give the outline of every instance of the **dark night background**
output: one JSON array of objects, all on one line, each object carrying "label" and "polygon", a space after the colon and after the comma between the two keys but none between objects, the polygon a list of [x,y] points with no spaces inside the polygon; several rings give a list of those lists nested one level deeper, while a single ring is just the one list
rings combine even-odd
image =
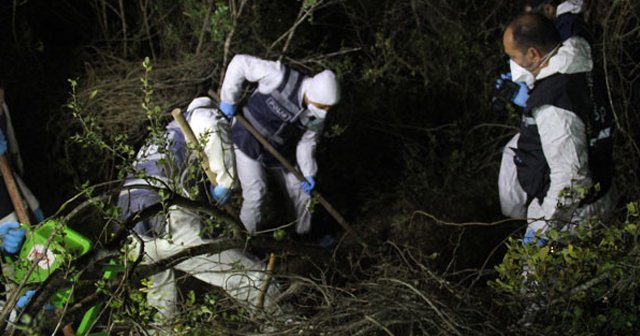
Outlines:
[{"label": "dark night background", "polygon": [[[466,284],[465,271],[481,267],[492,268],[505,254],[503,243],[509,235],[520,236],[525,223],[517,222],[486,226],[452,227],[436,223],[490,223],[502,220],[497,197],[497,178],[502,146],[516,130],[518,111],[512,110],[496,113],[489,108],[496,77],[509,69],[500,44],[503,28],[520,9],[522,1],[428,0],[316,1],[321,4],[296,30],[285,51],[284,42],[273,43],[292,26],[302,1],[249,1],[240,15],[228,53],[246,53],[276,60],[281,54],[284,61],[311,73],[329,67],[341,77],[344,98],[329,119],[328,131],[318,150],[319,188],[349,222],[383,245],[386,240],[415,248],[425,255],[437,252],[441,257],[433,266]],[[142,60],[149,56],[154,67],[150,79],[154,88],[153,102],[166,112],[186,105],[204,87],[217,88],[224,63],[224,37],[229,33],[232,17],[226,1],[0,0],[0,84],[4,87],[25,166],[24,180],[41,202],[45,215],[52,215],[68,199],[81,190],[82,183],[96,184],[117,179],[122,158],[76,143],[70,138],[83,130],[66,106],[71,96],[70,78],[78,80],[78,99],[86,116],[94,116],[104,136],[127,135],[126,143],[138,149],[146,135],[147,120],[142,109]],[[622,196],[618,213],[622,219],[625,202],[637,201],[640,190],[637,173],[640,154],[638,146],[640,82],[639,5],[632,1],[614,2],[595,0],[586,2],[584,17],[594,30],[597,62],[606,61],[610,91],[619,129],[615,152],[617,176]],[[321,232],[340,230],[322,209],[313,220]]]},{"label": "dark night background", "polygon": [[[341,59],[329,59],[326,63],[337,62],[343,69],[345,95],[337,123],[346,127],[346,132],[336,139],[328,139],[320,152],[321,174],[325,189],[335,190],[336,196],[358,203],[346,207],[358,207],[368,195],[394,193],[399,185],[412,178],[410,169],[427,170],[437,189],[445,188],[447,170],[457,168],[439,169],[465,150],[462,143],[460,126],[466,127],[462,116],[470,111],[479,116],[496,117],[485,115],[491,93],[481,81],[492,80],[481,76],[488,70],[479,68],[490,62],[477,58],[470,64],[462,64],[463,52],[476,53],[488,59],[502,59],[498,43],[501,27],[488,27],[481,46],[467,46],[453,55],[447,52],[458,45],[443,46],[419,36],[410,23],[403,23],[406,27],[396,27],[393,8],[386,14],[372,3],[355,2],[321,9],[314,14],[313,25],[301,29],[291,47],[291,58],[308,53],[324,53],[351,47],[360,49]],[[99,66],[98,54],[118,41],[119,36],[108,40],[100,30],[96,13],[99,2],[73,1],[4,1],[1,13],[1,28],[2,54],[0,71],[26,166],[26,181],[42,202],[46,213],[54,212],[62,200],[76,191],[67,174],[88,173],[88,176],[73,176],[74,181],[93,180],[92,168],[81,172],[67,171],[62,163],[65,137],[72,125],[63,123],[69,117],[63,106],[71,94],[68,79],[84,79],[87,64]],[[257,12],[277,10],[290,16],[297,12],[296,3],[283,3],[275,10],[273,5],[252,9]],[[139,55],[127,55],[125,59],[134,63],[150,52],[145,46],[138,48]],[[231,52],[252,52],[257,46],[245,45],[240,40]],[[354,21],[369,17],[370,25],[354,32]],[[433,47],[442,49],[429,56],[417,54],[422,47]],[[407,49],[408,60],[401,60],[406,55],[380,55],[393,52],[394,48]],[[275,23],[261,23],[266,26],[285,26],[289,23],[280,19]],[[126,14],[132,18],[128,28],[134,31],[136,11]],[[409,191],[411,198],[437,197]],[[472,84],[479,85],[474,96],[467,95]],[[394,40],[396,34],[404,34],[402,28],[412,35]],[[442,73],[427,73],[441,63]],[[443,40],[448,38],[447,33],[433,27]],[[495,64],[490,70],[494,72],[505,68]],[[430,129],[443,129],[443,136]],[[443,65],[443,59],[451,60],[453,64]],[[109,17],[110,23],[116,24],[116,17]],[[308,71],[319,67],[312,63]],[[467,78],[458,77],[467,70]],[[461,19],[470,14],[458,13]],[[418,167],[407,167],[408,161]],[[179,13],[176,7],[170,15]],[[384,41],[378,39],[387,34]],[[166,59],[169,55],[157,56]]]},{"label": "dark night background", "polygon": [[[519,11],[521,3],[462,1],[458,4],[439,2],[340,1],[317,9],[309,23],[298,28],[284,58],[310,72],[331,66],[343,77],[343,100],[329,122],[342,130],[337,136],[326,138],[319,150],[320,188],[351,222],[379,222],[381,235],[400,235],[430,247],[434,240],[429,233],[405,232],[400,224],[396,233],[388,222],[401,221],[416,210],[429,212],[444,220],[489,222],[501,219],[495,189],[501,146],[515,130],[517,113],[495,113],[489,109],[495,75],[507,69],[500,43],[504,24]],[[136,82],[127,71],[140,73],[141,60],[148,55],[158,64],[181,65],[193,73],[170,69],[155,80],[166,89],[157,89],[156,103],[168,111],[170,107],[184,107],[202,85],[218,86],[223,41],[210,30],[199,57],[194,53],[201,27],[197,16],[208,9],[205,5],[183,4],[131,2],[120,8],[119,4],[100,1],[36,1],[2,1],[0,37],[2,43],[0,71],[26,166],[25,180],[42,203],[45,214],[50,215],[85,182],[99,183],[117,178],[113,160],[90,148],[76,146],[68,139],[80,130],[65,105],[70,97],[69,79],[79,80],[81,101],[92,89],[101,89],[106,102],[86,108],[99,119],[124,119],[112,125],[104,121],[105,133],[126,132],[134,149],[140,146],[145,133],[139,107],[142,89],[121,84],[125,79]],[[298,12],[298,1],[248,4],[230,51],[275,58],[277,48],[265,48],[289,27]],[[602,14],[608,8],[595,1],[586,7],[596,32],[602,35]],[[500,229],[496,238],[490,229],[464,246],[493,246],[507,234]],[[322,211],[316,220],[335,230],[332,220]],[[619,164],[623,170],[634,169],[637,157]],[[120,11],[124,11],[128,36],[124,39]],[[145,24],[141,9],[148,5],[150,23]],[[632,125],[637,118],[630,110],[624,121]],[[626,177],[635,186],[635,174]],[[345,50],[336,57],[322,56]],[[147,34],[147,25],[158,31]],[[625,149],[630,145],[623,139],[619,139]],[[161,30],[174,25],[172,33]],[[478,261],[484,260],[485,254],[477,254]],[[212,30],[226,28],[213,24]],[[121,63],[123,69],[110,70]],[[172,84],[171,76],[181,78]],[[629,92],[637,92],[637,84]]]},{"label": "dark night background", "polygon": [[[50,127],[51,122],[56,119],[69,96],[69,86],[67,79],[79,76],[81,61],[78,57],[78,49],[92,40],[92,23],[91,12],[84,1],[67,2],[31,1],[20,2],[2,1],[0,12],[0,80],[5,89],[6,100],[11,112],[25,166],[25,181],[42,203],[46,215],[51,214],[72,191],[64,180],[63,174],[55,164],[57,162],[54,151],[63,139],[58,138],[57,130]],[[14,3],[20,6],[14,7]]]}]

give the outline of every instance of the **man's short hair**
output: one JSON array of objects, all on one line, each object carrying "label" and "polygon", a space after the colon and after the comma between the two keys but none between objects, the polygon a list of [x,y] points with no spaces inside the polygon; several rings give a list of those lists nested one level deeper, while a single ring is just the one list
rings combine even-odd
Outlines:
[{"label": "man's short hair", "polygon": [[513,38],[516,46],[521,52],[525,53],[529,48],[533,47],[545,54],[553,50],[561,42],[561,38],[553,22],[542,14],[534,13],[524,13],[515,18],[508,26],[512,28]]}]

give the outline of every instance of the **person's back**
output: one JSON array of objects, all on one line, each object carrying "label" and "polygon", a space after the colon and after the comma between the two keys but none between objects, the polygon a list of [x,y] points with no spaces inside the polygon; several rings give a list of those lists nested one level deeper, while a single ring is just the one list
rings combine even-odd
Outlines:
[{"label": "person's back", "polygon": [[[583,8],[584,4],[582,0],[528,0],[524,11],[539,13],[552,20],[560,36],[562,42],[577,38],[584,39],[588,44],[591,52],[586,55],[593,64],[592,70],[587,73],[587,80],[589,88],[589,98],[593,106],[590,113],[586,114],[583,118],[586,123],[589,142],[589,164],[592,176],[600,191],[591,193],[591,200],[599,197],[608,191],[611,185],[614,172],[612,153],[613,149],[614,123],[613,116],[606,92],[605,77],[602,64],[595,56],[597,54],[594,49],[592,32],[586,23],[583,16]],[[591,201],[588,198],[585,202]]]},{"label": "person's back", "polygon": [[[184,135],[175,120],[169,124],[160,139],[152,139],[138,151],[137,159],[133,166],[135,173],[127,178],[119,197],[118,204],[122,211],[122,219],[126,220],[137,212],[163,202],[162,194],[175,193],[192,200],[205,202],[202,194],[207,188],[198,188],[202,175],[198,173],[200,168],[194,154],[187,146]],[[178,295],[175,281],[174,268],[203,281],[221,288],[249,309],[256,306],[264,276],[265,264],[242,251],[234,248],[223,251],[186,258],[171,268],[155,274],[147,298],[150,305],[157,309],[156,322],[169,323],[177,312]],[[144,253],[142,263],[152,264],[171,257],[192,247],[213,242],[200,234],[203,230],[202,215],[185,206],[167,205],[165,210],[144,221],[136,223],[133,230],[137,233],[129,246],[131,258],[137,258],[142,246]],[[183,115],[192,128],[197,139],[207,139],[203,146],[211,167],[217,175],[217,183],[227,184],[225,189],[230,189],[233,182],[233,152],[229,137],[229,122],[217,112],[211,98],[201,97],[193,100]],[[271,285],[265,299],[265,307],[278,290]],[[212,190],[213,198],[220,201]]]}]

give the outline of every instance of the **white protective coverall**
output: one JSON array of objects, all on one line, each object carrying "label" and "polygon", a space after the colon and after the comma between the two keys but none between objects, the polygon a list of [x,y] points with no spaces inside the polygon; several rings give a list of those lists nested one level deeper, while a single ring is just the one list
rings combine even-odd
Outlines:
[{"label": "white protective coverall", "polygon": [[[234,155],[230,138],[229,122],[217,111],[214,101],[207,97],[200,97],[195,99],[188,105],[186,119],[198,140],[206,139],[206,142],[201,144],[208,159],[211,171],[216,174],[216,184],[231,190],[235,179]],[[149,144],[139,151],[136,159],[137,165],[142,167],[153,179],[143,178],[127,178],[124,185],[126,187],[139,184],[145,185],[150,183],[155,186],[161,187],[165,184],[174,187],[179,186],[181,177],[171,177],[169,172],[164,171],[156,165],[156,161],[166,155],[159,149],[157,144]],[[168,132],[168,141],[174,141],[172,132]],[[121,193],[132,192],[134,188],[129,188]],[[177,125],[172,128],[170,123],[169,128],[177,129]]]},{"label": "white protective coverall", "polygon": [[[176,265],[174,269],[182,271],[206,283],[222,288],[230,295],[250,310],[257,307],[262,287],[265,280],[265,264],[240,249],[224,250],[220,253],[200,255],[190,258]],[[166,235],[158,238],[143,236],[144,252],[143,264],[152,264],[177,254],[190,247],[210,243],[211,240],[200,238],[201,227],[200,216],[185,209],[173,205],[169,210],[166,222]],[[170,320],[176,314],[177,290],[173,268],[153,275],[153,283],[147,295],[149,304],[159,311],[158,321]],[[267,290],[264,300],[264,307],[269,308],[274,298],[280,293],[273,283]],[[130,257],[137,257],[139,249],[139,243],[136,239],[130,245]]]},{"label": "white protective coverall", "polygon": [[569,0],[561,3],[557,6],[556,11],[556,17],[566,13],[570,13],[577,14],[581,13],[583,8],[583,0]]},{"label": "white protective coverall", "polygon": [[[22,180],[19,175],[23,173],[23,164],[11,119],[9,109],[4,99],[4,89],[0,88],[0,118],[4,119],[5,128],[4,132],[7,143],[7,151],[5,154],[10,160],[11,165],[14,170],[14,178],[23,198],[27,205],[25,208],[31,209],[32,212],[40,208],[39,202],[33,194]],[[14,211],[0,218],[0,224],[9,221],[19,221]],[[3,182],[0,182],[2,188],[5,188]]]},{"label": "white protective coverall", "polygon": [[[578,208],[578,199],[559,197],[560,192],[566,188],[584,187],[588,189],[592,186],[588,162],[588,147],[584,122],[574,113],[552,105],[544,105],[532,111],[533,119],[537,125],[544,154],[550,170],[550,185],[541,205],[536,199],[526,207],[527,196],[518,181],[516,168],[513,158],[514,154],[512,148],[517,148],[518,133],[514,136],[504,148],[499,178],[499,190],[501,206],[504,215],[515,218],[528,218],[528,231],[544,233],[554,221],[577,224],[593,216],[606,219],[615,205],[615,186],[595,202]],[[566,40],[560,47],[555,55],[550,58],[547,66],[541,69],[535,80],[539,80],[557,73],[570,74],[591,71],[593,66],[591,58],[591,49],[587,41],[579,37],[573,37]],[[513,80],[527,83],[532,90],[533,74],[527,72],[518,77],[514,76]],[[569,229],[565,225],[562,229]]]},{"label": "white protective coverall", "polygon": [[[267,173],[273,174],[276,180],[286,191],[297,217],[296,230],[298,234],[309,233],[311,226],[311,214],[308,208],[310,196],[303,192],[300,188],[298,179],[291,173],[282,168],[267,168],[260,162],[251,158],[236,148],[236,165],[242,189],[243,202],[240,214],[240,218],[246,229],[251,233],[255,233],[259,228],[262,217],[262,207],[267,190]],[[223,84],[221,88],[221,100],[231,104],[237,104],[242,90],[242,84],[246,81],[258,83],[257,91],[267,95],[279,86],[285,74],[285,69],[281,62],[264,60],[248,55],[236,55],[228,66]],[[304,176],[315,176],[318,169],[315,157],[316,148],[322,133],[322,126],[316,131],[306,129],[296,146],[296,164]],[[298,94],[298,101],[302,101],[311,79],[306,77],[302,83]]]},{"label": "white protective coverall", "polygon": [[[145,172],[146,178],[129,177],[125,183],[125,188],[120,192],[119,202],[124,218],[161,200],[156,191],[135,187],[139,185],[167,186],[186,197],[192,196],[185,183],[185,172],[196,163],[182,156],[189,155],[181,135],[176,132],[176,124],[170,124],[167,128],[166,138],[170,140],[163,151],[157,145],[149,144],[139,151],[135,166],[136,170]],[[233,249],[214,254],[209,254],[192,257],[178,264],[175,268],[209,284],[222,288],[232,297],[250,308],[256,306],[265,274],[265,264],[241,250]],[[176,254],[190,247],[206,244],[212,241],[200,237],[202,228],[199,215],[178,206],[171,206],[166,217],[159,215],[152,219],[150,224],[135,227],[144,244],[143,264],[152,264]],[[219,114],[210,98],[203,97],[193,100],[187,110],[187,120],[198,139],[206,138],[207,142],[203,147],[208,157],[211,169],[217,176],[217,183],[228,188],[233,184],[235,172],[232,145],[229,139],[229,122]],[[170,320],[176,312],[177,292],[173,268],[153,275],[153,283],[148,293],[149,304],[159,310],[158,320]],[[264,304],[267,308],[274,296],[278,291],[275,286],[271,286],[266,293]],[[136,258],[140,247],[139,240],[132,238],[129,255]],[[167,162],[174,162],[175,166],[167,166]]]}]

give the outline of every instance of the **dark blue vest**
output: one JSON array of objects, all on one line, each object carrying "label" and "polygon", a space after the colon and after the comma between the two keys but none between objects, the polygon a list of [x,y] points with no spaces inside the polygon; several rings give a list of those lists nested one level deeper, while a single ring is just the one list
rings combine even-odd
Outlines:
[{"label": "dark blue vest", "polygon": [[[528,196],[529,202],[536,198],[541,203],[547,193],[550,183],[550,170],[542,149],[540,137],[537,126],[532,115],[533,110],[544,105],[552,105],[575,113],[585,124],[587,128],[587,139],[589,143],[589,166],[595,186],[581,203],[591,203],[603,195],[610,188],[613,172],[611,154],[612,150],[611,127],[607,128],[605,119],[610,122],[610,113],[599,103],[594,91],[590,73],[578,73],[576,74],[556,74],[536,82],[535,87],[531,92],[524,111],[520,128],[520,136],[514,159],[517,168],[518,180]],[[597,122],[602,119],[602,123]]]},{"label": "dark blue vest", "polygon": [[563,42],[571,37],[581,37],[585,39],[591,46],[593,39],[591,33],[586,24],[581,14],[569,13],[565,13],[556,17],[554,23],[559,34],[560,34],[561,40]]},{"label": "dark blue vest", "polygon": [[[294,161],[297,144],[305,130],[299,119],[301,113],[305,110],[298,98],[301,84],[306,77],[303,73],[286,67],[282,82],[274,91],[268,94],[263,94],[255,90],[243,108],[244,116],[269,143],[281,154],[290,161]],[[281,167],[280,163],[267,151],[263,147],[253,135],[239,123],[235,123],[232,128],[232,138],[235,145],[244,153],[251,158],[259,161],[268,167]]]},{"label": "dark blue vest", "polygon": [[[140,150],[143,154],[138,161],[134,162],[133,168],[137,172],[143,172],[148,176],[161,177],[169,179],[176,179],[185,168],[188,152],[185,137],[175,119],[166,126],[166,130],[162,135],[163,139],[148,139],[144,147]],[[182,113],[186,120],[189,120],[192,111],[187,111]],[[158,148],[158,144],[165,144],[164,148]]]}]

